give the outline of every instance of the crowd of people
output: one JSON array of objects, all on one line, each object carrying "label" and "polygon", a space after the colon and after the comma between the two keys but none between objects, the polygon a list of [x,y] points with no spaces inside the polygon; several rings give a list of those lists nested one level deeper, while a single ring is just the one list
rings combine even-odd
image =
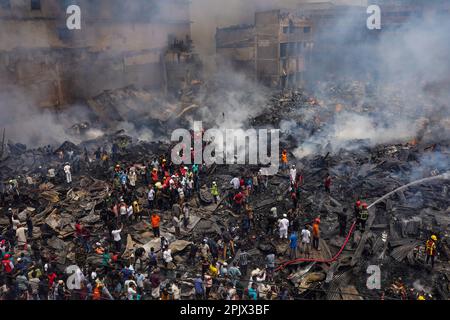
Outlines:
[{"label": "crowd of people", "polygon": [[[91,154],[85,149],[82,155],[69,151],[48,152],[49,163],[60,163],[55,167],[44,167],[23,179],[19,177],[11,178],[2,188],[1,205],[9,222],[0,238],[1,269],[0,280],[0,299],[45,300],[88,299],[97,300],[138,300],[145,299],[174,300],[190,298],[200,299],[255,300],[291,299],[292,293],[284,281],[275,281],[275,269],[280,260],[310,257],[313,251],[320,255],[320,216],[316,215],[311,221],[307,221],[299,202],[305,177],[293,164],[288,166],[286,150],[281,155],[281,174],[289,177],[289,187],[286,191],[292,201],[292,207],[282,214],[275,205],[264,215],[256,216],[252,204],[252,199],[257,199],[268,190],[269,177],[264,175],[261,170],[233,177],[228,185],[209,181],[205,165],[174,165],[165,153],[143,164],[120,161],[118,145],[113,145],[111,155],[100,148]],[[85,168],[104,173],[109,187],[99,212],[104,234],[93,236],[90,226],[78,218],[74,225],[73,239],[77,249],[76,256],[94,255],[102,261],[96,265],[81,259],[78,265],[62,267],[56,263],[55,257],[41,254],[47,240],[33,235],[33,219],[28,211],[25,216],[18,217],[26,206],[21,195],[21,185],[38,185],[42,183],[64,184],[69,189]],[[191,233],[191,201],[204,187],[210,191],[213,207],[223,206],[232,211],[238,218],[239,223],[229,223],[214,234],[206,234],[194,239]],[[151,228],[153,239],[159,239],[157,244],[147,251],[141,246],[134,248],[131,255],[125,255],[124,244],[132,225],[143,221]],[[286,256],[274,249],[267,252],[263,261],[255,261],[249,253],[262,233],[275,243],[288,244]],[[172,253],[171,244],[176,239],[191,239],[184,268],[188,267],[190,271],[188,277],[179,270],[179,262]],[[364,232],[368,214],[367,203],[358,200],[353,210],[360,229]],[[348,216],[346,208],[338,216],[340,237],[346,237]],[[324,178],[324,192],[330,195],[332,178],[328,173]],[[167,230],[173,226],[174,233],[169,235],[160,230]],[[45,226],[41,226],[41,232],[45,233]]]}]

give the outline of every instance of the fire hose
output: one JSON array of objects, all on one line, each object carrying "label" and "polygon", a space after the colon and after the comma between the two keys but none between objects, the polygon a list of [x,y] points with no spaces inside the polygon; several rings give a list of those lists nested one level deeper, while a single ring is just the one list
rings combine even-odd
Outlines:
[{"label": "fire hose", "polygon": [[304,258],[300,258],[288,261],[283,263],[278,267],[274,270],[275,272],[280,270],[291,264],[293,264],[301,262],[310,262],[331,263],[335,261],[336,261],[341,254],[345,247],[349,241],[354,230],[356,226],[356,221],[354,221],[351,227],[343,244],[340,249],[336,254],[335,256],[330,259],[322,259]]},{"label": "fire hose", "polygon": [[[330,259],[320,259],[304,258],[300,258],[288,261],[283,263],[274,270],[278,271],[289,265],[301,262],[310,262],[331,263],[336,261],[344,249],[348,242],[356,226],[356,221],[354,221],[351,227],[343,244],[340,249],[335,256]],[[439,179],[450,179],[450,172],[445,172],[443,174],[418,180],[415,181],[400,187],[390,192],[378,199],[368,206],[368,210],[369,209],[376,204],[384,200],[393,194],[397,192],[407,188],[410,186]]]}]

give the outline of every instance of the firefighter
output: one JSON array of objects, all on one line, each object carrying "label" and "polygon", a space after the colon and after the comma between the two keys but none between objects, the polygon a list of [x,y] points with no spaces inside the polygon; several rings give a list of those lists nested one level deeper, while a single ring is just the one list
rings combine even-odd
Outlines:
[{"label": "firefighter", "polygon": [[359,211],[358,220],[359,223],[362,231],[365,231],[365,226],[369,215],[367,203],[363,202],[361,206],[361,210]]},{"label": "firefighter", "polygon": [[428,241],[427,239],[426,246],[426,263],[427,265],[429,261],[431,258],[431,263],[433,269],[434,266],[434,262],[436,254],[436,243],[437,239],[436,235],[432,235]]}]

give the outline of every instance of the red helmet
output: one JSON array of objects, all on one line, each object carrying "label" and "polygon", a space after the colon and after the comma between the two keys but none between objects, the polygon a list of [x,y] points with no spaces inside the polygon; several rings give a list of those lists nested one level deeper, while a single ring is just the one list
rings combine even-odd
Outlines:
[{"label": "red helmet", "polygon": [[363,208],[366,209],[367,209],[368,206],[367,203],[364,202],[362,205]]},{"label": "red helmet", "polygon": [[361,205],[361,201],[359,199],[357,202],[356,200],[356,205],[359,207]]},{"label": "red helmet", "polygon": [[320,218],[315,218],[314,222],[319,224],[320,222]]},{"label": "red helmet", "polygon": [[10,254],[5,254],[4,259],[9,259],[10,258]]}]

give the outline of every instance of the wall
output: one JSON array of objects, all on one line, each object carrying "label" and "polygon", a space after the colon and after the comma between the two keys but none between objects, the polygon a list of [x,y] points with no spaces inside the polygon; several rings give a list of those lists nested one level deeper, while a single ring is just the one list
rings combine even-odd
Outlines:
[{"label": "wall", "polygon": [[[0,9],[0,83],[3,89],[19,86],[32,95],[38,106],[54,106],[68,103],[98,95],[103,91],[133,85],[138,87],[153,88],[161,87],[163,83],[162,57],[168,46],[169,38],[181,38],[190,37],[189,2],[184,0],[132,0],[127,2],[116,0],[98,0],[94,2],[87,0],[70,1],[58,0],[42,0],[41,10],[30,10],[30,0],[11,0],[11,9]],[[68,31],[65,27],[65,12],[66,4],[78,3],[82,10],[82,30]]]}]

